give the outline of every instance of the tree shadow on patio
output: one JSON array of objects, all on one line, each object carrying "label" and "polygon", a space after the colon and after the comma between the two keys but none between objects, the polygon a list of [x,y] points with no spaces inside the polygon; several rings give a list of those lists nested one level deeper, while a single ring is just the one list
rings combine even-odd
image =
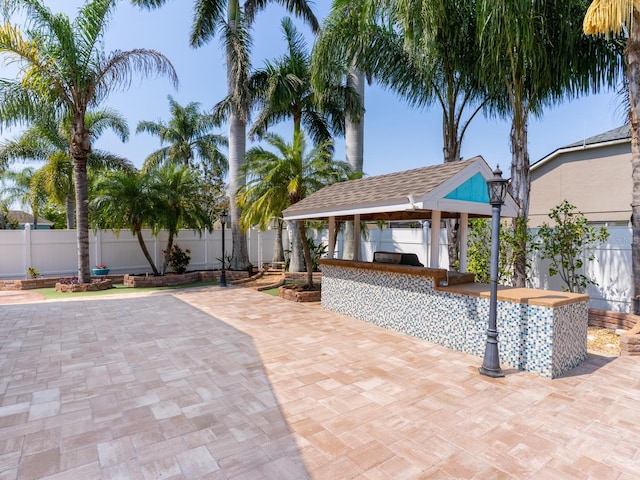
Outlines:
[{"label": "tree shadow on patio", "polygon": [[[4,306],[0,311],[0,320],[5,360],[0,372],[7,385],[0,397],[0,405],[11,404],[11,398],[33,396],[33,402],[16,405],[11,428],[0,428],[0,435],[8,442],[15,437],[15,465],[6,466],[28,477],[32,468],[46,469],[37,475],[61,474],[71,478],[98,477],[108,469],[128,478],[183,475],[186,479],[219,474],[226,479],[242,475],[255,478],[309,478],[306,467],[252,340],[248,335],[171,295],[156,295],[144,297],[15,305]],[[56,461],[38,455],[50,455],[50,451],[38,453],[42,435],[55,439]],[[40,431],[34,422],[46,422]],[[83,458],[81,466],[70,460]],[[27,427],[33,435],[24,436]]]}]

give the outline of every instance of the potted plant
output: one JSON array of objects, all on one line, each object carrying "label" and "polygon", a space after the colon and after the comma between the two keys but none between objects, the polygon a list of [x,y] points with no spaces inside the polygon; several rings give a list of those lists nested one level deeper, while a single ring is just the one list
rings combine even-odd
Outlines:
[{"label": "potted plant", "polygon": [[110,268],[105,264],[100,264],[102,265],[97,265],[93,267],[92,272],[94,276],[101,276],[108,275]]}]

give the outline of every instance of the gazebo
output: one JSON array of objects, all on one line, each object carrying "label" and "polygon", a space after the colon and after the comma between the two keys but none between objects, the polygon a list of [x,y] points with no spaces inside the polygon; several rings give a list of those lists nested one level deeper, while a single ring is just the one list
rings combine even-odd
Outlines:
[{"label": "gazebo", "polygon": [[[335,247],[333,243],[336,221],[354,221],[354,258],[360,260],[359,226],[361,221],[379,221],[430,220],[430,268],[439,268],[438,252],[441,224],[442,219],[458,219],[461,238],[460,272],[466,271],[466,246],[468,218],[491,217],[491,206],[489,202],[486,183],[493,175],[492,170],[481,156],[477,156],[468,160],[418,168],[400,172],[363,178],[334,184],[323,188],[285,210],[283,214],[285,221],[304,220],[329,220],[329,258],[333,258]],[[502,217],[515,217],[517,212],[516,202],[509,194],[502,209]]]},{"label": "gazebo", "polygon": [[[320,260],[322,268],[322,288],[321,305],[325,309],[418,337],[450,348],[481,356],[485,348],[490,291],[488,285],[475,283],[472,274],[452,273],[439,267],[439,246],[441,219],[458,219],[461,238],[460,273],[465,271],[468,219],[476,217],[492,217],[486,180],[493,178],[493,172],[481,156],[469,160],[455,162],[333,184],[322,189],[285,210],[283,214],[285,220],[327,219],[329,223],[329,258]],[[566,372],[586,359],[588,295],[523,288],[501,287],[497,294],[497,328],[500,340],[499,362],[552,378]],[[371,262],[359,261],[360,221],[397,220],[431,221],[429,266],[424,267],[403,260],[406,254],[395,252],[376,252],[382,257]],[[333,259],[336,221],[354,220],[355,260]],[[507,195],[501,215],[514,218],[517,212],[515,199]]]}]

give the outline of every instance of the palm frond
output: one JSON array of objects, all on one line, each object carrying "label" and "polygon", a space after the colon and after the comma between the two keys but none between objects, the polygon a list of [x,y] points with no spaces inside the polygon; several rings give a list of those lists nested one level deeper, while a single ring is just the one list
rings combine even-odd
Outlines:
[{"label": "palm frond", "polygon": [[229,94],[228,105],[234,110],[236,114],[242,118],[248,118],[250,110],[252,95],[250,88],[250,58],[251,38],[245,24],[243,16],[241,14],[238,19],[233,25],[225,24],[225,44],[227,51],[227,81],[229,88]]},{"label": "palm frond", "polygon": [[[275,0],[275,1],[281,5],[288,11],[296,15],[310,25],[314,33],[318,32],[320,28],[318,20],[313,12],[311,8],[311,2],[304,0]],[[273,0],[246,0],[244,6],[245,13],[249,24],[253,23],[257,12],[265,8],[268,3]]]},{"label": "palm frond", "polygon": [[[225,7],[226,2],[221,1],[203,0],[195,0],[194,7],[194,20],[191,31],[190,38],[190,42],[193,47],[197,47],[201,46],[214,37],[219,26],[223,24],[225,16]],[[237,2],[237,0],[228,0],[233,1]]]},{"label": "palm frond", "polygon": [[104,99],[107,93],[117,88],[125,89],[129,87],[133,78],[133,73],[139,73],[146,77],[157,75],[167,76],[176,89],[180,84],[175,69],[167,57],[157,51],[146,49],[135,49],[127,51],[115,51],[97,65],[95,65],[96,73],[93,89],[93,95],[88,96],[97,104]]}]

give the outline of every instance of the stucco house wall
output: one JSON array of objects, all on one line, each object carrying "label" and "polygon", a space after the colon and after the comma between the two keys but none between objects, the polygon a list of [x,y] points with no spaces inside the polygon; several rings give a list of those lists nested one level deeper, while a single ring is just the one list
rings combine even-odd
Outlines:
[{"label": "stucco house wall", "polygon": [[[531,186],[529,226],[536,227],[549,220],[548,213],[565,199],[582,211],[590,222],[606,222],[622,225],[630,222],[632,185],[631,176],[631,148],[629,138],[609,140],[611,131],[600,136],[585,140],[583,145],[573,144],[559,149],[542,159],[531,167]],[[603,141],[592,140],[604,137]]]}]

